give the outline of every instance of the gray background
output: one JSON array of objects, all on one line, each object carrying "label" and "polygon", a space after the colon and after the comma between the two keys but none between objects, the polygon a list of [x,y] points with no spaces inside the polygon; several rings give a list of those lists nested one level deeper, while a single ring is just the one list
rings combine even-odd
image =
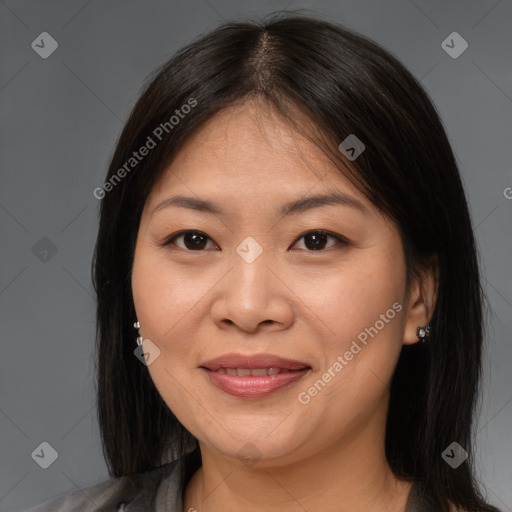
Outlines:
[{"label": "gray background", "polygon": [[[510,65],[512,0],[442,1],[398,0],[237,2],[232,0],[150,1],[40,1],[11,0],[0,2],[0,45],[1,167],[0,212],[2,243],[0,271],[0,302],[2,325],[0,424],[0,511],[13,511],[108,478],[95,417],[93,377],[94,305],[89,273],[97,226],[98,202],[91,192],[103,182],[109,157],[145,77],[181,46],[227,19],[264,14],[274,10],[304,8],[365,34],[396,55],[424,85],[439,110],[461,168],[480,249],[484,283],[490,304],[483,398],[477,429],[477,469],[490,501],[506,511],[512,510],[512,430],[511,345],[512,289],[510,261],[512,200],[511,149],[512,70]],[[60,455],[48,469],[42,469],[30,456],[43,440],[51,444]],[[42,32],[48,32],[59,44],[57,51],[43,60],[30,45]],[[470,44],[467,50],[455,60],[440,45],[455,30]],[[58,251],[53,255],[50,246],[46,236]]]}]

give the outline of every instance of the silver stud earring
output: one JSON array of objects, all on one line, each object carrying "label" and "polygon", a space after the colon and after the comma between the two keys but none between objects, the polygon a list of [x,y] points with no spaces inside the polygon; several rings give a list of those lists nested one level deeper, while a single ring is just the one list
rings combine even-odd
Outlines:
[{"label": "silver stud earring", "polygon": [[[142,345],[143,339],[141,335],[140,337],[140,333],[139,331],[139,335],[137,338],[137,345],[140,346]],[[140,323],[141,322],[137,321],[133,324],[135,329],[140,329]]]},{"label": "silver stud earring", "polygon": [[426,324],[425,326],[421,326],[417,328],[417,335],[420,341],[424,342],[428,340],[430,336],[431,330],[430,324]]}]

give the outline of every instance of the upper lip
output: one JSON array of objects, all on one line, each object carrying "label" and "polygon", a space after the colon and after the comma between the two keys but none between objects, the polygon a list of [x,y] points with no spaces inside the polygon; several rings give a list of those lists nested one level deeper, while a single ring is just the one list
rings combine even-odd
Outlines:
[{"label": "upper lip", "polygon": [[261,354],[247,355],[232,353],[222,355],[213,359],[204,362],[199,366],[215,371],[221,368],[242,368],[251,369],[274,368],[279,368],[291,370],[296,370],[310,367],[307,363],[291,359],[287,359],[271,354]]}]

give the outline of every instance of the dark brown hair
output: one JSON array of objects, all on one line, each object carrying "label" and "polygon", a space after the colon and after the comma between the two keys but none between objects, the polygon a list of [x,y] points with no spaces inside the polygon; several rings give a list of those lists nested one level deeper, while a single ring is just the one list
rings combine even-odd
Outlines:
[{"label": "dark brown hair", "polygon": [[[194,437],[183,427],[159,395],[145,366],[133,355],[136,333],[133,327],[135,316],[131,287],[131,269],[141,213],[151,188],[188,137],[223,108],[256,98],[299,127],[299,115],[306,116],[317,131],[305,130],[334,160],[342,172],[350,174],[372,202],[396,223],[404,244],[408,275],[420,268],[427,257],[437,254],[440,278],[437,303],[431,323],[433,335],[428,343],[404,347],[393,377],[386,435],[386,452],[391,469],[400,477],[423,480],[427,495],[443,512],[452,503],[466,511],[497,510],[483,502],[473,475],[471,429],[481,365],[482,325],[482,296],[474,237],[459,171],[442,123],[426,91],[398,60],[371,40],[343,27],[311,17],[282,14],[260,22],[229,22],[182,49],[152,76],[125,125],[110,164],[101,201],[101,214],[93,267],[93,280],[97,296],[98,410],[104,453],[111,475],[120,476],[146,471],[164,463],[167,448],[176,456],[184,454]],[[119,180],[112,181],[126,163],[162,123],[168,122],[165,138]],[[365,151],[348,167],[337,145],[352,133],[365,144]],[[440,456],[454,440],[467,450],[470,458],[454,470]],[[198,103],[170,129],[170,117],[192,99]],[[189,476],[200,464],[200,455],[196,448],[185,472]]]}]

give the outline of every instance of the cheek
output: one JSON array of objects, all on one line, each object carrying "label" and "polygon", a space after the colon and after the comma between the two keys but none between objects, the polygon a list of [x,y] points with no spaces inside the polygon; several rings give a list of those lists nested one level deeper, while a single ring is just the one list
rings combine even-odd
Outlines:
[{"label": "cheek", "polygon": [[180,411],[180,421],[188,428],[190,419],[201,415],[201,410],[195,410],[195,402],[186,388],[187,376],[190,370],[185,366],[190,359],[192,328],[187,320],[205,292],[196,285],[202,280],[180,273],[172,272],[168,263],[156,257],[154,251],[143,246],[138,246],[135,252],[131,283],[136,315],[141,325],[140,332],[144,339],[148,339],[157,346],[160,351],[159,356],[147,368],[155,385],[166,404],[172,411]]},{"label": "cheek", "polygon": [[[342,349],[346,343],[356,338],[361,333],[377,324],[377,329],[387,334],[398,335],[400,331],[400,317],[398,309],[403,309],[401,302],[403,298],[403,285],[402,270],[399,258],[362,258],[349,267],[332,274],[322,287],[308,293],[309,300],[314,306],[320,318],[326,323],[334,337],[339,340],[336,350]],[[402,308],[398,306],[393,307],[393,303],[398,303]]]},{"label": "cheek", "polygon": [[[141,324],[141,334],[146,337],[161,341],[165,333],[172,331],[174,325],[187,313],[187,303],[193,300],[194,283],[189,282],[188,286],[184,281],[188,279],[181,274],[172,272],[169,263],[154,249],[145,245],[141,242],[136,247],[131,280],[134,303],[137,316]],[[184,287],[192,292],[186,296],[183,292]]]},{"label": "cheek", "polygon": [[142,245],[136,249],[132,273],[132,291],[137,317],[141,325],[140,334],[157,345],[160,350],[159,364],[150,365],[150,373],[156,372],[158,365],[172,371],[192,365],[192,361],[198,360],[197,348],[193,342],[197,339],[200,317],[207,315],[203,305],[208,293],[219,279],[218,273],[207,273],[199,271],[195,265],[176,267],[160,252]]},{"label": "cheek", "polygon": [[322,350],[325,355],[325,366],[310,384],[317,386],[311,392],[318,393],[313,399],[320,408],[328,408],[330,403],[339,404],[336,422],[345,422],[351,419],[345,415],[350,409],[353,419],[372,410],[383,395],[392,376],[402,345],[403,293],[405,269],[401,254],[390,251],[388,257],[373,257],[356,259],[351,267],[332,275],[329,286],[314,294],[318,298],[315,309],[319,312],[319,316],[329,327],[331,334],[322,341]]}]

